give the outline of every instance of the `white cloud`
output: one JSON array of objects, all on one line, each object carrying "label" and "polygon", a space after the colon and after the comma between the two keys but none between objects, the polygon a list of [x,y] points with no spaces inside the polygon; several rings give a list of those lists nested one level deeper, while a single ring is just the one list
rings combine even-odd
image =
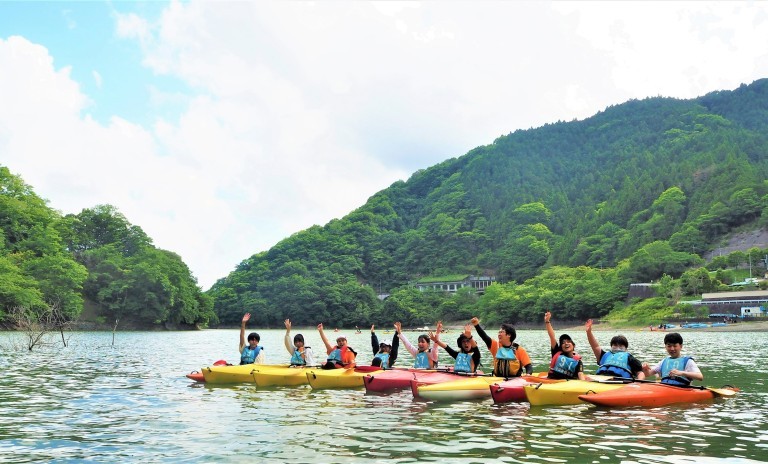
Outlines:
[{"label": "white cloud", "polygon": [[155,116],[152,127],[143,127],[116,114],[106,125],[97,123],[87,115],[89,102],[67,67],[56,69],[47,48],[17,37],[0,42],[0,69],[14,69],[14,73],[0,73],[0,162],[20,174],[57,208],[70,213],[100,203],[112,203],[153,238],[157,246],[179,252],[205,288],[230,271],[239,261],[312,224],[322,224],[363,204],[370,195],[417,170],[462,154],[505,133],[560,120],[587,117],[609,105],[647,96],[693,97],[712,90],[732,88],[768,74],[768,3],[692,3],[460,2],[198,2],[170,3],[159,18],[146,18],[134,13],[115,15],[117,36],[142,44],[145,64],[155,73],[183,80],[191,90],[179,91],[150,82],[151,108],[168,104],[185,109],[177,120]]}]

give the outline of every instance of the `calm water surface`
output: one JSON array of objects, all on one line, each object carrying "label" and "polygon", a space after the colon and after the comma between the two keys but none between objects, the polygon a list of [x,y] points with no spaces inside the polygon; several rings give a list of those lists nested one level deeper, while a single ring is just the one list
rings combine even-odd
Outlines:
[{"label": "calm water surface", "polygon": [[[686,352],[695,355],[709,386],[736,385],[743,391],[733,399],[649,409],[602,409],[584,405],[532,408],[527,404],[494,405],[491,400],[445,404],[413,401],[409,391],[387,395],[366,395],[364,390],[312,390],[308,386],[260,390],[251,385],[209,387],[192,383],[183,375],[220,359],[237,360],[237,330],[211,330],[202,332],[118,333],[113,347],[111,332],[71,333],[69,348],[58,345],[39,348],[31,353],[20,347],[21,333],[0,333],[0,364],[5,372],[0,378],[0,462],[234,462],[253,461],[307,463],[370,462],[515,463],[519,462],[734,463],[768,462],[768,373],[766,333],[684,332]],[[664,357],[663,332],[627,332],[631,350],[639,359],[652,362]],[[530,352],[536,370],[544,370],[550,356],[546,331],[520,331],[518,341]],[[283,331],[259,330],[270,363],[286,362],[288,356],[282,344]],[[361,361],[370,362],[369,332],[357,335],[346,332]],[[583,332],[571,333],[585,358],[588,373],[596,367]],[[322,344],[315,330],[300,330],[318,353]],[[599,342],[606,344],[614,333],[595,331]],[[442,337],[454,346],[458,331]],[[442,351],[441,364],[452,364],[452,360]],[[401,365],[411,357],[404,350]],[[483,362],[491,364],[487,351]],[[417,333],[407,333],[414,342]],[[379,331],[379,337],[392,337]]]}]

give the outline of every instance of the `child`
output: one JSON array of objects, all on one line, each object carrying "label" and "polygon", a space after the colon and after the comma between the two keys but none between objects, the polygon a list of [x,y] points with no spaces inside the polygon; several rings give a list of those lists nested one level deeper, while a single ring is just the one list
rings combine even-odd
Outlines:
[{"label": "child", "polygon": [[471,334],[471,325],[467,324],[464,328],[464,332],[457,338],[458,352],[438,339],[442,328],[442,323],[438,321],[437,331],[429,333],[430,338],[434,343],[447,351],[449,355],[455,359],[454,372],[474,373],[480,364],[481,356],[479,349]]},{"label": "child", "polygon": [[552,358],[549,371],[547,377],[554,379],[574,379],[585,380],[585,376],[583,372],[583,364],[581,360],[581,356],[575,352],[575,344],[569,335],[563,333],[559,339],[559,344],[556,340],[555,333],[551,323],[551,314],[548,310],[544,316],[545,324],[550,340]]},{"label": "child", "polygon": [[641,380],[645,378],[642,364],[627,351],[628,347],[628,340],[622,335],[615,336],[610,340],[611,351],[607,352],[602,349],[592,333],[592,321],[591,319],[586,322],[585,328],[588,340],[599,365],[596,375],[611,375],[624,378],[634,378]]},{"label": "child", "polygon": [[326,362],[322,367],[323,369],[346,368],[355,367],[356,352],[349,346],[346,337],[341,336],[337,337],[336,346],[332,346],[329,342],[324,332],[323,324],[321,322],[317,327],[322,340],[326,347],[328,356]]},{"label": "child", "polygon": [[392,368],[396,360],[399,346],[399,340],[396,333],[393,337],[392,343],[391,345],[385,342],[380,343],[374,331],[374,324],[371,327],[371,345],[374,356],[372,362],[372,366],[380,367],[384,369],[388,369]]},{"label": "child", "polygon": [[643,372],[648,376],[654,373],[661,378],[661,383],[679,386],[686,386],[690,385],[692,380],[703,381],[703,375],[692,357],[688,356],[682,356],[683,338],[679,333],[668,333],[664,338],[665,348],[669,356],[657,364],[651,369],[647,363],[643,363]]},{"label": "child", "polygon": [[300,334],[296,334],[293,338],[293,344],[290,343],[290,339],[291,323],[289,319],[284,320],[286,331],[284,338],[284,343],[286,348],[291,356],[290,362],[291,366],[311,366],[315,365],[315,361],[311,347],[305,346],[304,337]]},{"label": "child", "polygon": [[248,343],[246,345],[245,332],[246,322],[250,319],[251,315],[250,313],[246,313],[242,319],[240,334],[239,351],[241,355],[241,365],[250,364],[263,364],[265,361],[265,355],[262,347],[258,345],[260,341],[260,337],[258,333],[254,332],[250,333],[247,338]]},{"label": "child", "polygon": [[412,367],[422,369],[434,369],[437,367],[438,359],[438,354],[437,345],[432,345],[430,348],[430,340],[428,336],[424,334],[418,336],[418,348],[413,346],[401,332],[401,322],[395,322],[394,325],[397,335],[404,344],[406,348],[414,357],[414,363]]}]

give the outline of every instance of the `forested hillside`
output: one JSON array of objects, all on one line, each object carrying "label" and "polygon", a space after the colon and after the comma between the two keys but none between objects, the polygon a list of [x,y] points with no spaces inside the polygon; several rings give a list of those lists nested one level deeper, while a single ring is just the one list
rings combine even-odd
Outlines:
[{"label": "forested hillside", "polygon": [[[677,277],[704,264],[700,256],[731,231],[740,227],[764,227],[768,218],[768,135],[768,80],[760,80],[732,91],[717,91],[696,99],[651,98],[618,104],[583,121],[559,122],[535,129],[517,131],[461,156],[413,174],[407,182],[398,182],[371,197],[367,203],[343,218],[296,233],[268,251],[246,258],[231,274],[217,282],[209,292],[215,299],[215,311],[222,322],[235,323],[245,309],[255,314],[256,324],[278,326],[287,316],[300,325],[325,321],[340,325],[362,325],[400,320],[416,323],[467,317],[472,311],[494,320],[524,321],[538,319],[543,310],[551,308],[567,319],[604,315],[625,299],[629,282],[654,280],[666,275]],[[494,275],[503,285],[493,285],[480,300],[469,291],[453,296],[415,290],[408,284],[419,277],[458,274]],[[391,294],[381,303],[378,293]]]},{"label": "forested hillside", "polygon": [[[486,321],[540,321],[544,311],[552,310],[558,319],[580,320],[601,316],[624,305],[630,282],[662,280],[661,294],[673,304],[683,295],[722,289],[734,276],[724,271],[748,261],[757,265],[768,251],[757,248],[716,257],[706,264],[702,257],[733,232],[762,229],[768,225],[768,79],[730,91],[719,91],[691,100],[652,98],[615,105],[583,121],[562,122],[512,133],[420,172],[373,195],[366,203],[343,218],[296,233],[265,252],[248,257],[204,294],[179,255],[154,247],[151,238],[109,204],[62,216],[8,168],[0,166],[0,322],[11,327],[14,317],[35,317],[55,309],[58,318],[87,320],[130,327],[235,324],[249,310],[254,326],[280,327],[287,317],[296,325],[363,326],[401,321],[406,325],[462,320],[478,314]],[[411,284],[419,278],[470,274],[497,278],[481,297],[467,288],[454,294],[418,290]]]},{"label": "forested hillside", "polygon": [[77,321],[86,306],[89,311],[88,317],[92,322],[127,327],[148,327],[165,324],[176,326],[204,325],[214,319],[212,298],[203,294],[196,281],[178,255],[154,247],[151,240],[140,227],[131,224],[114,207],[102,205],[64,216],[49,207],[20,177],[13,175],[7,167],[0,166],[0,321],[12,327],[20,320],[35,321],[50,318],[51,314],[61,321]]}]

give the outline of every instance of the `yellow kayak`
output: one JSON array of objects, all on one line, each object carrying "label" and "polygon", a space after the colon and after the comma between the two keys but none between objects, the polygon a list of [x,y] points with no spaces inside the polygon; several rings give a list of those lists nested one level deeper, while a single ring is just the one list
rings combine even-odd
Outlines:
[{"label": "yellow kayak", "polygon": [[247,365],[217,366],[212,366],[206,367],[201,370],[206,383],[215,384],[250,383],[255,383],[252,373],[256,369],[263,371],[278,368],[282,369],[287,367],[287,364],[274,365],[264,364],[245,364]]},{"label": "yellow kayak", "polygon": [[263,368],[257,364],[252,371],[253,381],[260,387],[285,386],[305,385],[308,383],[307,372],[307,368],[303,367],[287,367],[277,368],[273,367]]},{"label": "yellow kayak", "polygon": [[381,370],[373,370],[357,371],[353,368],[329,369],[309,368],[305,368],[307,381],[313,389],[342,388],[362,388],[364,384],[363,378],[367,375]]},{"label": "yellow kayak", "polygon": [[525,394],[531,406],[580,404],[584,402],[579,399],[579,395],[591,394],[620,388],[626,386],[624,382],[606,383],[583,380],[568,380],[563,382],[545,383],[524,386]]},{"label": "yellow kayak", "polygon": [[[502,377],[472,376],[462,379],[426,385],[418,385],[418,397],[429,400],[436,401],[457,401],[477,399],[490,398],[490,385],[506,380]],[[521,383],[526,383],[522,378]]]}]

